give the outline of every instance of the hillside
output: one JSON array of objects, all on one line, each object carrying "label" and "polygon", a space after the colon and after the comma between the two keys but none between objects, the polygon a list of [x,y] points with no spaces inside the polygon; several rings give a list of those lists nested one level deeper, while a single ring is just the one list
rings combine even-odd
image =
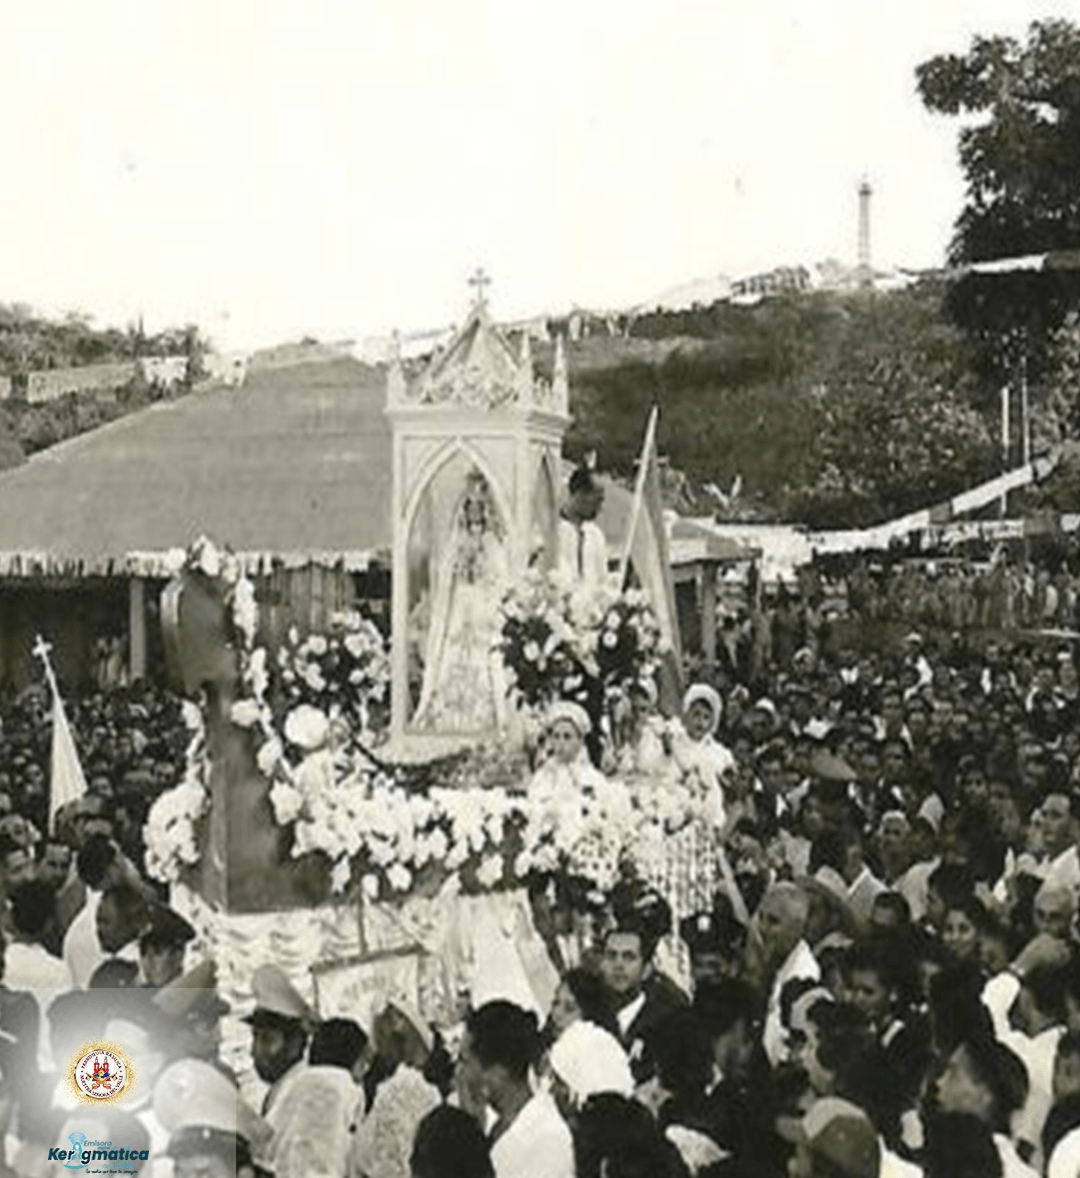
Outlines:
[{"label": "hillside", "polygon": [[[583,330],[567,344],[573,416],[565,447],[571,459],[596,450],[602,469],[631,480],[649,410],[655,402],[661,409],[659,441],[673,501],[690,510],[805,523],[817,527],[862,527],[947,498],[1001,470],[998,388],[986,379],[970,340],[947,320],[945,286],[926,282],[906,290],[865,295],[821,291],[780,296],[747,307],[726,302],[617,318],[585,317]],[[9,400],[0,414],[0,470],[26,455],[187,389],[166,392],[138,381],[104,395],[72,394],[40,406]],[[151,348],[202,347],[196,333],[170,333],[148,340],[134,332],[94,331],[82,319],[51,323],[0,307],[0,376],[22,355],[56,364],[147,354]],[[1080,388],[1080,327],[1057,368],[1031,384],[1032,430],[1037,446],[1076,427]],[[533,346],[538,368],[550,374],[555,349],[551,344]],[[296,367],[284,367],[271,377],[284,388],[295,379]],[[567,339],[568,322],[550,325]],[[734,484],[741,489],[736,502],[728,502]]]},{"label": "hillside", "polygon": [[[89,318],[72,313],[59,320],[43,316],[20,304],[0,304],[0,376],[10,383],[12,394],[0,407],[0,470],[18,464],[28,455],[116,419],[156,401],[186,393],[199,371],[205,344],[195,327],[189,326],[146,335],[140,326],[125,329],[95,327]],[[168,389],[137,375],[114,387],[65,394],[43,403],[28,403],[22,395],[31,374],[127,362],[142,358],[184,356],[188,362],[188,375],[178,387]]]},{"label": "hillside", "polygon": [[[743,490],[737,513],[800,521],[816,526],[862,526],[943,499],[998,471],[1000,464],[996,435],[997,392],[983,386],[967,339],[945,320],[942,286],[928,283],[908,290],[862,296],[820,292],[769,299],[750,307],[721,302],[710,307],[645,315],[628,324],[628,339],[597,332],[569,346],[574,419],[566,444],[571,458],[596,449],[602,467],[629,478],[632,474],[650,405],[660,405],[660,451],[698,489],[711,483],[727,493],[737,477]],[[720,499],[698,496],[707,511]],[[549,364],[550,349],[537,354]]]}]

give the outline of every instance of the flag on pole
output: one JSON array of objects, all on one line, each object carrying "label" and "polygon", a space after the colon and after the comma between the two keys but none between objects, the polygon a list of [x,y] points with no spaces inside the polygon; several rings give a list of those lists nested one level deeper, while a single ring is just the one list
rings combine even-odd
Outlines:
[{"label": "flag on pole", "polygon": [[63,704],[58,685],[49,657],[50,647],[38,636],[32,653],[43,660],[46,678],[52,695],[51,773],[49,801],[48,825],[49,835],[55,833],[55,821],[57,813],[61,807],[84,796],[87,792],[87,785]]},{"label": "flag on pole", "polygon": [[660,485],[657,443],[658,406],[651,409],[639,463],[627,537],[619,569],[619,587],[625,586],[627,574],[632,566],[642,589],[647,596],[670,654],[664,661],[660,695],[666,710],[678,705],[681,694],[682,665],[681,646],[669,549]]}]

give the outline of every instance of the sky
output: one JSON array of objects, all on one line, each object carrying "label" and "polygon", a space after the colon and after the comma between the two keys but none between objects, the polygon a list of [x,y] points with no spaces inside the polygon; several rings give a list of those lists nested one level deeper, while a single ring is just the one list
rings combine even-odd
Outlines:
[{"label": "sky", "polygon": [[489,295],[497,317],[632,305],[689,280],[833,258],[854,264],[857,244],[857,185],[865,173],[873,184],[872,237],[875,264],[940,265],[963,196],[954,121],[924,112],[914,88],[915,65],[938,52],[965,52],[974,33],[1022,35],[1029,21],[1055,15],[1080,21],[1080,0],[1047,4],[995,0],[431,0],[0,0],[0,134],[4,163],[0,247],[0,301],[88,313],[102,324],[200,325],[219,346],[243,348],[298,338],[352,339],[460,322],[469,301],[468,275],[482,264],[494,279]]}]

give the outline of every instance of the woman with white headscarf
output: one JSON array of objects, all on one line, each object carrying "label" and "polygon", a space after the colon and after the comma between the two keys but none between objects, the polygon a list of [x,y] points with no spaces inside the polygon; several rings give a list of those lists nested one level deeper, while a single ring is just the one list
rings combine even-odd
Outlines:
[{"label": "woman with white headscarf", "polygon": [[588,1098],[599,1093],[611,1092],[628,1097],[633,1094],[634,1084],[627,1055],[620,1042],[608,1031],[585,1019],[579,1019],[568,1026],[557,1038],[550,1051],[548,1059],[550,1084],[553,1097],[564,1117],[569,1120]]},{"label": "woman with white headscarf", "polygon": [[616,755],[616,769],[624,775],[645,777],[659,783],[677,772],[670,754],[670,735],[666,720],[657,712],[658,692],[654,682],[649,679],[636,682],[630,686],[625,718],[621,726],[619,746]]},{"label": "woman with white headscarf", "polygon": [[726,816],[724,803],[723,778],[735,765],[733,754],[715,737],[722,717],[723,705],[718,692],[708,684],[691,685],[684,696],[681,721],[676,721],[673,726],[672,750],[675,761],[685,780],[693,781],[700,793],[704,808],[703,817],[719,830],[724,826]]}]

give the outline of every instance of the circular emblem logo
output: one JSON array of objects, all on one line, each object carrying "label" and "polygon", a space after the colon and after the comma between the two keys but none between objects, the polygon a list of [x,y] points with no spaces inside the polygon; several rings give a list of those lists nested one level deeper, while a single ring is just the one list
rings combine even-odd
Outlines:
[{"label": "circular emblem logo", "polygon": [[118,1095],[127,1083],[129,1069],[124,1059],[113,1050],[103,1047],[89,1050],[79,1058],[74,1069],[74,1080],[79,1090],[86,1096],[94,1100],[104,1100]]}]

